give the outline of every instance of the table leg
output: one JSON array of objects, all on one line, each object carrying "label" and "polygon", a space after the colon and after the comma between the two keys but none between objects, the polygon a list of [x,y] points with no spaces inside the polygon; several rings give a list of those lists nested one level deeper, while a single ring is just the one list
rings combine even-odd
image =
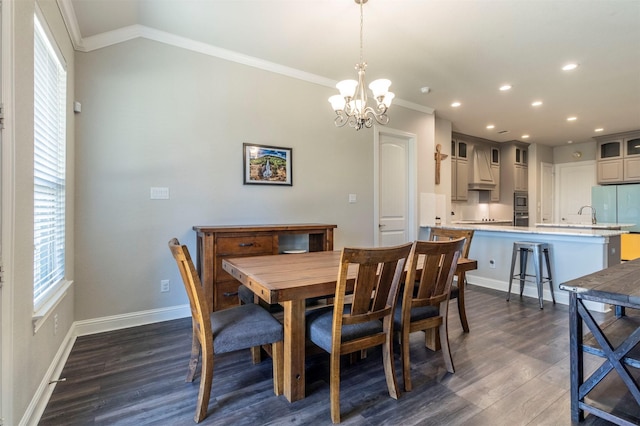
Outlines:
[{"label": "table leg", "polygon": [[305,398],[305,299],[299,300],[287,301],[283,303],[284,309],[284,396],[291,402]]},{"label": "table leg", "polygon": [[570,384],[571,388],[570,392],[571,400],[571,418],[572,422],[578,422],[584,420],[584,414],[579,405],[579,391],[584,379],[583,376],[583,353],[582,349],[583,337],[583,325],[582,320],[578,312],[578,301],[576,292],[569,292],[569,315],[570,337]]}]

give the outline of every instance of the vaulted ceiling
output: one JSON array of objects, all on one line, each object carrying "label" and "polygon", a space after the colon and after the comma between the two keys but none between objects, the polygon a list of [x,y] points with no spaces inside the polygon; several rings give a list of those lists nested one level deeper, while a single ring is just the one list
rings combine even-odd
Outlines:
[{"label": "vaulted ceiling", "polygon": [[[367,81],[382,77],[391,79],[397,105],[430,111],[452,122],[454,131],[498,141],[521,140],[553,146],[591,141],[593,136],[640,129],[640,0],[369,0],[364,6],[364,59],[368,63]],[[359,61],[360,7],[354,0],[59,0],[77,50],[91,50],[137,37],[146,37],[250,64],[329,86],[342,79],[355,78],[354,64]],[[327,105],[327,120],[333,120],[334,115],[326,99],[317,99]],[[579,64],[574,71],[562,71],[562,67],[571,62]],[[504,83],[513,86],[508,92],[498,90]],[[455,100],[462,104],[456,108],[450,106]],[[533,107],[533,101],[542,101],[542,105]],[[393,122],[393,105],[389,115]],[[428,86],[428,94],[420,90]]]}]

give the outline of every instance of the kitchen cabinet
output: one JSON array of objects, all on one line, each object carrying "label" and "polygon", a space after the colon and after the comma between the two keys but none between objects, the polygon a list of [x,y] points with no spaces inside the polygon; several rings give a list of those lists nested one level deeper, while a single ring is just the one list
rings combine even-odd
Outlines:
[{"label": "kitchen cabinet", "polygon": [[512,140],[514,141],[505,142],[501,144],[501,167],[500,184],[503,195],[504,193],[503,202],[511,204],[513,201],[513,195],[515,191],[524,192],[528,192],[528,144],[520,141]]},{"label": "kitchen cabinet", "polygon": [[304,245],[303,249],[310,251],[333,251],[333,231],[338,225],[316,224],[285,224],[281,225],[193,226],[197,239],[197,268],[207,301],[212,311],[218,311],[238,304],[237,292],[238,288],[238,281],[222,269],[222,259],[249,256],[260,256],[278,254],[289,248],[302,248],[299,246],[287,247],[287,243],[293,242],[297,244]]},{"label": "kitchen cabinet", "polygon": [[490,200],[493,202],[500,202],[500,149],[496,147],[491,147],[491,169],[495,185],[495,186],[490,192]]},{"label": "kitchen cabinet", "polygon": [[462,140],[452,139],[451,144],[451,151],[452,159],[451,168],[452,172],[451,199],[453,201],[466,201],[468,198],[468,182],[469,174],[468,151],[468,143]]},{"label": "kitchen cabinet", "polygon": [[600,136],[594,138],[597,142],[597,182],[600,184],[609,184],[635,182],[640,182],[640,131],[629,132]]},{"label": "kitchen cabinet", "polygon": [[514,155],[515,155],[513,167],[514,167],[514,191],[528,191],[528,152],[526,147],[516,145]]},{"label": "kitchen cabinet", "polygon": [[497,142],[473,136],[453,132],[451,145],[452,159],[452,180],[451,201],[468,201],[468,191],[480,191],[480,202],[495,202],[500,201],[500,171],[502,154]]}]

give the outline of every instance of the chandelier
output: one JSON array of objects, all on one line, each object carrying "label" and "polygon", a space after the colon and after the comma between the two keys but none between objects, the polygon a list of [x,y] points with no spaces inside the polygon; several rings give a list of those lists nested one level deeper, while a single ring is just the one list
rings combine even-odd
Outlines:
[{"label": "chandelier", "polygon": [[358,75],[358,80],[343,80],[335,85],[341,94],[332,96],[328,99],[336,114],[335,125],[340,128],[347,123],[358,131],[364,127],[371,128],[374,119],[380,124],[385,125],[390,120],[386,113],[395,95],[388,91],[392,81],[385,79],[379,79],[368,84],[377,105],[373,106],[367,106],[368,98],[365,83],[365,70],[367,65],[363,58],[363,5],[369,0],[355,0],[360,6],[360,62],[355,65]]}]

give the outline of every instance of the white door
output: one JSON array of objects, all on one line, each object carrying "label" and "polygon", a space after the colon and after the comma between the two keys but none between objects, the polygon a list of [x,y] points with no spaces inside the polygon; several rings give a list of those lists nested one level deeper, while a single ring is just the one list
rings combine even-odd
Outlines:
[{"label": "white door", "polygon": [[380,130],[376,129],[376,150],[374,156],[376,174],[375,178],[374,201],[376,207],[374,215],[374,223],[377,229],[374,230],[376,246],[390,246],[412,241],[417,237],[416,218],[416,185],[415,172],[416,168],[415,149],[415,136],[413,135],[388,129]]},{"label": "white door", "polygon": [[540,210],[539,212],[541,223],[551,223],[553,219],[553,165],[549,163],[541,163],[541,179]]},{"label": "white door", "polygon": [[556,164],[556,204],[558,208],[556,212],[556,222],[571,221],[571,216],[576,216],[581,206],[588,205],[591,203],[591,189],[596,183],[596,166],[595,161],[586,161],[584,162]]}]

